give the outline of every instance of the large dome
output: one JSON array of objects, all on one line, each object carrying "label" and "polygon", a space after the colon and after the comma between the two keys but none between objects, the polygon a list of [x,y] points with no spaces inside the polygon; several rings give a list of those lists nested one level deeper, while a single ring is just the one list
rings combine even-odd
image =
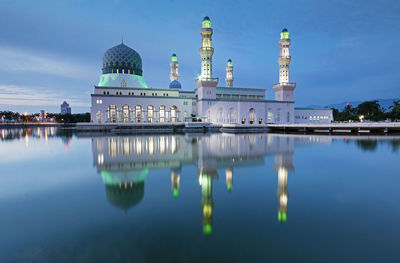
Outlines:
[{"label": "large dome", "polygon": [[103,59],[103,69],[102,67],[103,74],[112,73],[120,73],[138,75],[142,76],[142,61],[140,55],[136,51],[122,43],[109,49],[105,53]]}]

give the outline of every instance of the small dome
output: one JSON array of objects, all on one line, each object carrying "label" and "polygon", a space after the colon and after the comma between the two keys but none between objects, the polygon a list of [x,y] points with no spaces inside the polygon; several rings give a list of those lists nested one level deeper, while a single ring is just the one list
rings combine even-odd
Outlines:
[{"label": "small dome", "polygon": [[289,31],[285,28],[281,31],[283,32],[287,32]]},{"label": "small dome", "polygon": [[230,60],[229,58],[227,62],[232,62],[231,58]]},{"label": "small dome", "polygon": [[210,18],[207,16],[206,15],[203,19],[203,21],[207,21],[206,20],[210,21]]},{"label": "small dome", "polygon": [[169,88],[172,89],[181,89],[181,83],[179,81],[175,80],[173,81],[169,84]]},{"label": "small dome", "polygon": [[103,59],[103,69],[102,67],[103,74],[112,73],[121,73],[123,69],[125,73],[129,74],[138,75],[142,76],[142,61],[140,55],[136,51],[122,43],[109,49],[105,53]]},{"label": "small dome", "polygon": [[173,53],[171,57],[171,61],[176,62],[177,62],[177,57],[175,53]]}]

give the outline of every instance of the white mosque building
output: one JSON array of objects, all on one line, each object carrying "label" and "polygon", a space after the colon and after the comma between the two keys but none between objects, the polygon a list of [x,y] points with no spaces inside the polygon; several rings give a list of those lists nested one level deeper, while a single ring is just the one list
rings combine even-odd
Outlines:
[{"label": "white mosque building", "polygon": [[183,90],[179,81],[178,62],[177,57],[174,53],[171,58],[170,84],[168,88],[161,89],[148,87],[143,76],[142,65],[142,59],[138,53],[123,43],[107,50],[104,55],[102,73],[99,83],[94,88],[94,92],[91,96],[91,123],[129,123],[152,122],[186,122],[194,119],[217,124],[235,124],[298,123],[330,123],[333,119],[332,109],[294,108],[294,91],[297,84],[289,82],[289,66],[291,59],[289,52],[290,42],[289,33],[287,29],[282,30],[279,42],[280,49],[279,64],[279,83],[272,86],[275,93],[275,99],[266,99],[266,88],[240,88],[234,86],[233,67],[232,59],[227,60],[225,86],[218,86],[219,79],[212,76],[212,58],[214,51],[212,44],[213,29],[211,27],[211,20],[206,16],[202,22],[201,34],[202,42],[200,50],[201,64],[201,74],[196,80],[196,88],[191,91]]}]

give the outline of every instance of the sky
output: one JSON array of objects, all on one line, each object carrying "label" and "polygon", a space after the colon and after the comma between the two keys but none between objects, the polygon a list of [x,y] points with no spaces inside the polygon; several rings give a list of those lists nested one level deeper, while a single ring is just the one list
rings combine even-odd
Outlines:
[{"label": "sky", "polygon": [[90,96],[98,82],[101,72],[102,58],[106,50],[121,43],[122,35],[125,44],[136,50],[141,56],[143,63],[143,74],[149,87],[158,88],[169,88],[170,55],[175,52],[178,56],[180,79],[183,90],[194,90],[196,78],[200,72],[200,61],[199,50],[201,42],[200,31],[202,18],[206,15],[210,17],[214,31],[213,40],[214,53],[213,62],[213,76],[220,78],[220,86],[225,85],[225,67],[227,59],[232,58],[234,66],[234,87],[265,88],[267,99],[274,99],[272,85],[278,82],[278,64],[280,31],[284,28],[289,29],[291,41],[290,81],[297,83],[295,94],[296,106],[325,105],[347,101],[400,97],[400,69],[399,56],[400,28],[400,0],[341,0],[229,1],[205,0],[201,1],[175,0],[150,1],[120,0],[57,0],[0,0],[0,110],[10,110],[22,112],[37,112],[42,109],[48,112],[59,112],[62,101],[67,100],[74,113],[90,111]]}]

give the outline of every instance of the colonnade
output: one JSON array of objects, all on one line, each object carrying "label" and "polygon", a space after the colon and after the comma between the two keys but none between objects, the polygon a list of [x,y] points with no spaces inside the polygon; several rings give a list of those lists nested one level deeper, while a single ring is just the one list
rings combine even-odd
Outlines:
[{"label": "colonnade", "polygon": [[[103,117],[105,117],[105,123],[135,123],[146,122],[150,123],[155,122],[180,122],[180,112],[177,106],[173,105],[170,109],[163,105],[157,108],[152,105],[145,107],[138,105],[131,107],[128,105],[123,105],[120,109],[115,105],[109,105],[104,113],[100,110],[96,112],[96,122],[100,123],[103,121]],[[188,117],[186,110],[183,117],[185,118]]]}]

